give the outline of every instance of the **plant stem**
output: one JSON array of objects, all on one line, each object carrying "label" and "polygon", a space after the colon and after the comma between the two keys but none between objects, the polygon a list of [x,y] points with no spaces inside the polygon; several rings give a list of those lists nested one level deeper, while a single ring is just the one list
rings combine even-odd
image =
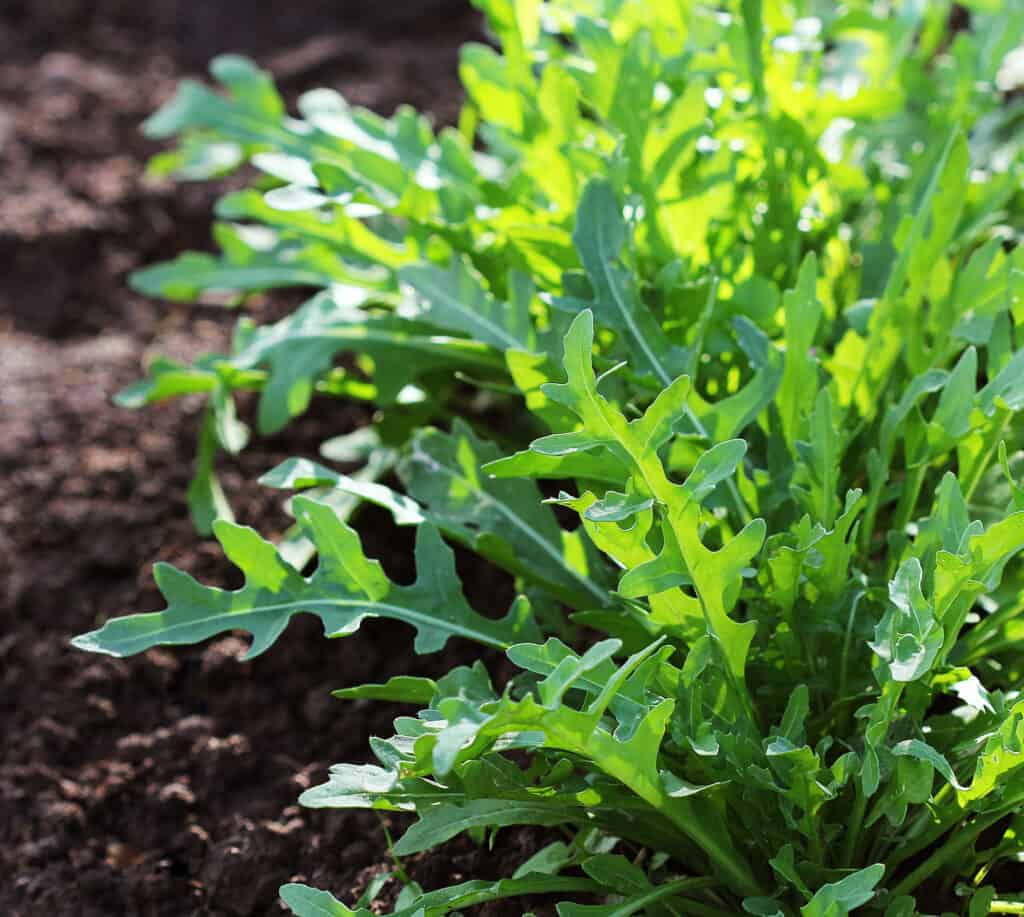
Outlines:
[{"label": "plant stem", "polygon": [[407,885],[411,884],[411,880],[404,868],[400,858],[394,853],[394,842],[382,812],[377,811],[377,815],[379,823],[384,835],[388,853],[395,867],[395,874],[403,884]]},{"label": "plant stem", "polygon": [[972,466],[970,474],[963,489],[964,498],[965,502],[969,503],[973,494],[990,462],[993,454],[996,450],[1000,439],[1012,415],[1011,411],[1005,409],[997,408],[1002,415],[998,425],[994,426],[985,437],[983,449]]},{"label": "plant stem", "polygon": [[[847,619],[843,643],[838,685],[838,698],[843,699],[847,697],[850,652],[852,643],[852,635],[858,607],[866,592],[862,589],[853,598]],[[848,723],[850,714],[849,707],[844,707],[840,722],[844,724]]]},{"label": "plant stem", "polygon": [[[660,799],[656,802],[648,798],[652,803],[702,849],[711,862],[728,881],[733,889],[745,896],[755,896],[763,894],[752,870],[743,857],[730,847],[723,847],[701,824],[701,820],[689,805],[685,805],[685,800],[671,798],[659,791]],[[639,793],[639,788],[631,787],[634,791]]]},{"label": "plant stem", "polygon": [[923,862],[891,890],[892,897],[909,894],[917,888],[920,883],[935,873],[943,866],[963,853],[977,838],[981,833],[1006,816],[1006,811],[1000,811],[994,814],[980,818],[950,839]]},{"label": "plant stem", "polygon": [[993,900],[989,908],[989,913],[1004,914],[1024,914],[1024,901]]},{"label": "plant stem", "polygon": [[888,857],[887,865],[890,871],[939,839],[942,835],[951,830],[964,818],[965,814],[962,810],[957,809],[949,815],[933,824],[929,830],[916,829],[904,839],[904,843]]},{"label": "plant stem", "polygon": [[867,803],[867,799],[858,781],[856,788],[856,795],[840,859],[840,865],[847,868],[852,864],[862,828]]},{"label": "plant stem", "polygon": [[735,917],[735,911],[727,910],[711,905],[685,898],[665,906],[675,912],[691,915],[695,917]]},{"label": "plant stem", "polygon": [[888,471],[879,481],[877,486],[871,488],[868,499],[860,530],[860,550],[865,556],[870,552],[872,537],[874,530],[875,520],[883,490],[888,477]]},{"label": "plant stem", "polygon": [[[553,894],[578,892],[599,894],[603,890],[602,886],[590,879],[577,877],[549,876],[542,879],[534,878],[530,880],[533,888],[526,892],[520,887],[516,887],[514,879],[508,882],[508,891],[495,893],[490,890],[471,895],[460,901],[459,909],[509,897],[517,897],[524,894]],[[621,913],[626,914],[634,912],[624,909]]]},{"label": "plant stem", "polygon": [[905,482],[901,497],[896,512],[896,517],[891,529],[898,532],[904,530],[912,518],[929,465],[925,462],[912,469]]},{"label": "plant stem", "polygon": [[990,650],[984,644],[994,631],[1024,611],[1024,603],[1008,605],[985,617],[959,641],[958,649],[962,649],[962,653],[958,653],[958,657],[963,659],[964,664],[970,664],[975,658],[976,653]]},{"label": "plant stem", "polygon": [[615,910],[616,917],[626,917],[642,910],[650,904],[663,898],[689,891],[699,890],[708,887],[710,883],[704,878],[686,878],[662,884],[644,895]]},{"label": "plant stem", "polygon": [[[752,866],[733,845],[728,829],[715,823],[709,812],[688,799],[669,796],[657,771],[637,767],[634,759],[624,752],[622,744],[601,728],[585,735],[569,730],[565,732],[554,729],[545,729],[549,747],[558,748],[588,757],[600,770],[621,783],[665,818],[704,853],[731,890],[745,896],[763,895]],[[523,732],[536,727],[535,722],[527,721],[521,724]],[[505,728],[511,729],[520,724],[506,723]]]}]

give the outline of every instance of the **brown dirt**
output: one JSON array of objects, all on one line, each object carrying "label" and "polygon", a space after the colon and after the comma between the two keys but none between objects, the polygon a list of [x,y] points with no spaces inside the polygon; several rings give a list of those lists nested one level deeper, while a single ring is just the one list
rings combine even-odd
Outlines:
[{"label": "brown dirt", "polygon": [[[288,96],[314,85],[333,85],[353,100],[385,112],[406,101],[451,120],[459,102],[455,73],[456,47],[480,29],[476,16],[459,0],[416,0],[393,4],[300,0],[282,7],[235,2],[14,0],[0,9],[0,643],[0,873],[0,913],[7,915],[280,915],[274,889],[290,879],[308,880],[348,899],[389,864],[380,821],[370,813],[306,813],[294,803],[302,788],[320,780],[332,760],[365,760],[367,736],[388,733],[394,708],[332,701],[329,689],[410,671],[439,672],[469,657],[463,645],[426,661],[413,657],[406,631],[376,623],[344,642],[324,641],[313,620],[299,618],[271,651],[249,664],[237,661],[244,643],[230,636],[200,647],[120,661],[74,652],[66,641],[109,615],[161,607],[149,573],[151,562],[168,559],[201,578],[228,586],[238,582],[215,547],[193,535],[183,500],[197,424],[197,405],[183,401],[134,414],[111,406],[110,395],[135,378],[154,345],[181,358],[224,346],[233,317],[215,309],[149,302],[127,290],[125,272],[188,247],[206,247],[214,188],[149,182],[142,171],[152,148],[137,133],[138,122],[171,93],[177,78],[199,74],[211,55],[228,50],[252,54],[275,73]],[[289,454],[313,454],[320,440],[366,422],[360,411],[337,402],[318,402],[310,415],[226,466],[225,484],[242,520],[274,535],[287,525],[277,497],[254,488],[255,476]],[[534,849],[530,832],[507,832],[499,850],[486,854],[465,839],[403,865],[424,887],[506,872]],[[408,577],[407,540],[371,518],[365,526],[367,549],[399,577]],[[280,309],[280,299],[255,305],[266,312]]]}]

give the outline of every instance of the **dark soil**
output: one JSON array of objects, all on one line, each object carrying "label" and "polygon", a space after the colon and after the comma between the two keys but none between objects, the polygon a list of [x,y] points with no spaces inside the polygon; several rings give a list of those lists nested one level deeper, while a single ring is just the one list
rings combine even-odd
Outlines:
[{"label": "dark soil", "polygon": [[[389,864],[381,821],[370,813],[306,812],[294,803],[302,788],[322,780],[331,761],[365,760],[368,735],[389,733],[392,707],[334,702],[330,689],[410,671],[438,672],[473,657],[464,645],[425,661],[412,656],[408,632],[376,623],[346,641],[324,641],[313,619],[300,617],[271,651],[249,664],[238,661],[245,642],[230,636],[201,647],[119,661],[72,651],[67,640],[111,615],[162,607],[149,574],[154,560],[169,560],[207,581],[233,587],[238,579],[215,547],[192,533],[184,500],[198,418],[196,403],[179,402],[134,413],[111,406],[110,395],[135,378],[153,351],[184,357],[224,346],[234,317],[220,310],[146,301],[126,288],[125,272],[189,247],[207,247],[214,187],[153,183],[142,175],[151,147],[136,131],[140,120],[169,96],[181,75],[199,75],[212,55],[226,50],[250,54],[275,73],[288,97],[316,85],[333,85],[354,101],[387,113],[407,101],[450,121],[457,109],[456,55],[459,44],[478,35],[479,20],[461,1],[297,0],[284,5],[232,1],[6,0],[0,9],[0,720],[0,913],[7,915],[280,915],[275,890],[281,882],[305,879],[349,900]],[[366,422],[358,409],[325,401],[280,437],[259,443],[226,468],[224,481],[241,520],[272,536],[288,526],[278,498],[252,485],[257,475],[290,453],[312,455],[321,440]],[[506,873],[535,848],[530,833],[507,831],[498,850],[486,853],[465,839],[402,865],[425,887]],[[408,577],[407,539],[381,525],[365,525],[367,549],[400,577]],[[279,298],[254,305],[265,314],[281,310]]]}]

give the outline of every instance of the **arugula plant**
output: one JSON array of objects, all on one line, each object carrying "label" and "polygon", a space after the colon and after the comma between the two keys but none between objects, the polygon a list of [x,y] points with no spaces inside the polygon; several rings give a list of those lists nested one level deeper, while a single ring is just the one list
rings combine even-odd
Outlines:
[{"label": "arugula plant", "polygon": [[[338,696],[415,704],[421,712],[395,720],[395,736],[371,740],[377,765],[339,765],[301,800],[310,807],[365,807],[417,816],[393,851],[401,858],[469,831],[479,839],[510,825],[562,826],[567,833],[505,878],[425,891],[409,884],[394,913],[440,915],[504,897],[555,895],[562,917],[631,913],[840,917],[856,909],[888,915],[1018,913],[1012,869],[1024,859],[1024,657],[1022,430],[1024,402],[1024,249],[1016,246],[1022,167],[1012,108],[984,88],[1024,32],[1024,13],[975,2],[969,30],[950,35],[947,4],[807,8],[744,0],[727,12],[684,3],[480,0],[504,53],[471,44],[461,66],[469,100],[459,128],[438,134],[409,110],[385,121],[320,90],[300,99],[301,120],[289,117],[265,75],[236,57],[214,64],[229,97],[190,82],[150,123],[150,132],[184,137],[158,164],[200,178],[251,160],[265,183],[222,201],[218,231],[223,257],[189,254],[139,274],[138,285],[173,297],[297,284],[325,288],[290,317],[263,329],[242,321],[231,353],[183,367],[160,361],[126,401],[209,393],[193,501],[246,581],[233,593],[202,585],[169,565],[156,570],[166,610],[111,620],[75,645],[119,656],[241,629],[252,634],[251,656],[269,649],[296,612],[319,615],[327,637],[351,636],[368,616],[411,624],[422,654],[460,638],[504,652],[519,674],[497,687],[480,661],[435,680],[413,677],[340,690]],[[277,430],[318,391],[371,401],[383,412],[374,429],[325,444],[324,459],[361,467],[349,473],[300,457],[267,473],[264,484],[294,492],[295,531],[279,546],[226,519],[212,456],[245,441],[232,398],[242,388],[260,391],[260,426]],[[394,584],[347,523],[362,501],[417,529],[415,583]],[[519,595],[508,610],[473,609],[461,593],[451,543],[514,576]],[[369,914],[369,899],[350,910],[327,892],[286,884],[280,894],[296,914]]]},{"label": "arugula plant", "polygon": [[[687,3],[503,1],[483,5],[505,56],[482,44],[465,47],[460,68],[468,98],[459,126],[435,133],[425,118],[403,107],[390,120],[349,105],[332,90],[315,90],[298,99],[299,117],[288,114],[268,75],[238,56],[219,57],[211,67],[226,96],[190,80],[145,126],[149,137],[181,136],[179,149],[155,157],[153,171],[199,181],[251,163],[258,176],[253,187],[228,194],[218,203],[214,237],[221,254],[191,252],[134,274],[133,286],[149,295],[239,303],[251,292],[290,285],[324,290],[294,314],[264,328],[242,319],[229,354],[209,354],[190,366],[158,358],[146,379],[121,393],[120,403],[134,407],[185,394],[205,393],[208,405],[189,498],[197,528],[208,533],[215,518],[232,518],[215,473],[217,454],[243,449],[250,433],[234,407],[238,391],[259,391],[258,430],[275,433],[306,408],[315,392],[374,403],[383,444],[396,449],[423,422],[507,411],[530,366],[502,356],[512,350],[556,360],[566,318],[592,299],[601,325],[617,335],[611,361],[629,357],[631,371],[664,386],[709,346],[726,347],[730,318],[742,315],[774,333],[781,291],[791,285],[805,253],[828,251],[830,310],[854,295],[878,297],[888,273],[900,218],[954,126],[970,129],[974,175],[968,187],[964,229],[1012,231],[1005,220],[1019,196],[1020,113],[989,88],[1024,27],[1016,5],[977,5],[969,31],[948,35],[949,2],[895,5],[899,15],[878,16],[866,2],[796,11],[783,4],[740,3],[729,13]],[[593,273],[626,237],[617,197],[626,204],[633,229],[627,260],[655,314],[630,308],[614,281]],[[572,237],[595,226],[618,227],[580,247]],[[843,281],[852,256],[861,259],[859,288]],[[614,189],[594,187],[584,199],[588,176],[603,175]],[[524,428],[508,446],[524,446],[533,431]],[[484,394],[468,400],[465,381]]]}]

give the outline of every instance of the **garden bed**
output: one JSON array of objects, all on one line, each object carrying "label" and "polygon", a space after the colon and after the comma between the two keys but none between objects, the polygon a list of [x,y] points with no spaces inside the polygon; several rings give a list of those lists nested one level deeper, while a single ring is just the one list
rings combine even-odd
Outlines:
[{"label": "garden bed", "polygon": [[[296,875],[348,897],[389,864],[384,832],[372,813],[315,813],[295,805],[300,790],[323,779],[328,763],[365,757],[367,735],[388,732],[393,707],[333,702],[330,689],[414,670],[409,633],[399,625],[379,624],[344,642],[316,640],[317,622],[300,618],[271,652],[252,663],[237,662],[244,642],[228,637],[198,648],[121,661],[74,652],[67,639],[112,615],[161,607],[149,570],[156,560],[172,561],[200,578],[230,586],[235,575],[216,547],[195,537],[184,502],[199,406],[180,401],[137,414],[111,405],[111,395],[138,376],[152,342],[182,358],[223,346],[235,316],[221,310],[152,302],[127,289],[125,273],[180,249],[208,247],[210,206],[222,186],[178,186],[144,179],[144,163],[157,147],[139,136],[138,123],[169,96],[180,76],[201,75],[209,58],[224,49],[249,53],[268,66],[288,94],[316,85],[335,86],[355,101],[386,113],[406,101],[452,120],[458,106],[457,47],[480,30],[476,16],[458,1],[380,5],[309,1],[262,13],[230,0],[204,3],[6,3],[0,27],[0,173],[0,260],[6,272],[0,288],[0,687],[3,699],[0,777],[0,863],[7,878],[0,893],[0,912],[11,915],[279,914],[275,890]],[[288,525],[277,495],[253,484],[258,474],[290,454],[312,454],[321,440],[365,422],[358,408],[330,400],[275,439],[262,439],[235,463],[225,463],[225,482],[241,520],[272,534]],[[505,874],[511,866],[464,839],[404,864],[427,887],[469,876]],[[410,539],[387,533],[367,545],[370,554],[407,565]],[[505,832],[512,867],[531,851],[530,835]],[[427,663],[443,673],[463,646]],[[267,315],[280,311],[283,295],[256,305]]]},{"label": "garden bed", "polygon": [[372,914],[439,916],[506,899],[501,913],[676,914],[840,917],[861,909],[888,917],[1019,912],[1024,716],[1021,683],[1024,368],[1018,80],[1024,20],[1016,11],[929,5],[892,19],[866,0],[817,19],[758,0],[723,9],[601,0],[481,0],[493,46],[466,2],[300,4],[285,21],[232,4],[90,6],[8,7],[0,39],[19,50],[0,64],[0,244],[7,306],[0,332],[0,594],[12,616],[0,638],[6,755],[0,768],[6,913]]}]

